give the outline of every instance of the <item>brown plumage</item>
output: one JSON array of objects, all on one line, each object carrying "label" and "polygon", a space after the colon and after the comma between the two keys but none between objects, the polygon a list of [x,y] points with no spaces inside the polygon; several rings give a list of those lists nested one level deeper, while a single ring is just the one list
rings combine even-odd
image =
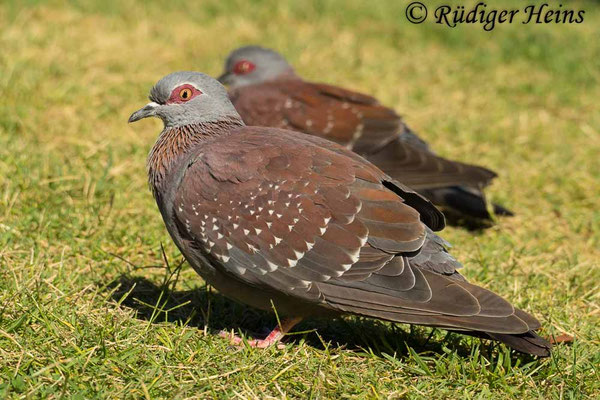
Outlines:
[{"label": "brown plumage", "polygon": [[224,294],[255,307],[268,310],[274,305],[280,314],[298,318],[315,315],[328,316],[347,313],[394,321],[440,327],[503,341],[518,350],[538,355],[548,355],[550,345],[532,332],[540,326],[537,320],[492,292],[469,283],[456,270],[461,266],[446,250],[447,243],[433,232],[444,227],[444,216],[426,200],[361,157],[343,147],[320,138],[280,129],[244,126],[227,99],[225,91],[206,75],[177,72],[162,79],[154,88],[167,100],[181,88],[181,82],[193,83],[202,94],[184,106],[167,102],[134,113],[130,120],[134,121],[150,115],[159,115],[167,124],[149,158],[150,181],[159,207],[171,236],[192,266],[212,285]]},{"label": "brown plumage", "polygon": [[[220,79],[230,85],[230,99],[247,125],[276,127],[294,130],[332,140],[365,157],[389,175],[425,195],[438,204],[469,217],[490,218],[482,190],[497,175],[492,171],[482,167],[448,160],[437,155],[406,126],[395,111],[382,105],[373,97],[331,85],[308,82],[300,78],[283,58],[270,50],[250,46],[234,51],[227,60],[225,73]],[[507,210],[497,205],[494,212],[504,215],[512,214]],[[254,67],[248,70],[235,67],[241,63],[249,63]]]}]

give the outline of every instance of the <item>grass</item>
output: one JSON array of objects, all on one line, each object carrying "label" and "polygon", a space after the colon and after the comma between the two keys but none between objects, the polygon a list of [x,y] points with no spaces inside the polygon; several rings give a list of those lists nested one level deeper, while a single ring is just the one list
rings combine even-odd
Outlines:
[{"label": "grass", "polygon": [[[503,25],[488,33],[477,26],[444,27],[433,24],[411,25],[404,19],[404,2],[334,1],[297,3],[292,1],[176,1],[149,4],[131,0],[47,2],[6,0],[0,4],[0,331],[0,397],[15,398],[482,398],[580,399],[600,396],[600,289],[600,209],[597,202],[600,191],[600,3],[568,1],[569,7],[586,9],[585,22],[578,25]],[[538,360],[510,353],[505,347],[440,331],[352,318],[335,321],[305,321],[283,350],[232,348],[214,333],[220,329],[241,329],[252,336],[275,322],[275,317],[232,303],[206,287],[183,261],[167,234],[146,184],[145,157],[160,129],[159,120],[128,126],[126,117],[143,104],[151,84],[172,70],[191,69],[217,75],[227,51],[246,43],[259,43],[282,50],[305,77],[370,92],[405,115],[408,124],[430,141],[439,153],[495,168],[501,175],[490,191],[492,198],[514,209],[518,214],[481,233],[450,227],[444,232],[470,279],[491,288],[542,319],[544,336],[568,333],[576,337],[574,344],[557,346],[550,359]],[[521,2],[505,0],[502,4],[518,8]]]}]

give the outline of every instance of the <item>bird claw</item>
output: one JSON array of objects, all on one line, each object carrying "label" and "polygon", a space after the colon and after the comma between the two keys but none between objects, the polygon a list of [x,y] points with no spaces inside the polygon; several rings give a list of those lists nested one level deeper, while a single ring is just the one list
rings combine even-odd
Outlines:
[{"label": "bird claw", "polygon": [[219,332],[219,336],[226,339],[229,339],[231,344],[235,346],[242,347],[247,343],[250,347],[263,349],[271,346],[276,344],[278,349],[284,349],[285,345],[280,342],[280,338],[274,338],[270,335],[263,339],[257,339],[245,340],[241,337],[232,332],[224,331]]},{"label": "bird claw", "polygon": [[231,333],[224,330],[219,333],[219,336],[229,339],[231,344],[237,346],[242,346],[246,343],[251,347],[263,349],[276,344],[278,349],[286,348],[284,344],[280,343],[281,339],[298,323],[301,321],[302,317],[295,317],[293,318],[287,318],[281,322],[281,324],[277,326],[267,335],[265,339],[255,339],[244,341],[244,339],[237,335],[232,331]]}]

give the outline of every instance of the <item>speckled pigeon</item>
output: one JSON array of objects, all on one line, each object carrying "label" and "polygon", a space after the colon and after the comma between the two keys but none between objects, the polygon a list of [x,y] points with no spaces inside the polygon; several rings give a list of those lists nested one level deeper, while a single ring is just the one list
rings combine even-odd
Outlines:
[{"label": "speckled pigeon", "polygon": [[[226,60],[224,73],[218,80],[230,86],[230,98],[247,125],[276,127],[295,130],[333,140],[362,155],[389,175],[423,194],[432,201],[459,216],[486,219],[491,218],[482,190],[497,175],[488,169],[445,159],[436,155],[429,146],[408,128],[394,110],[383,106],[373,97],[334,86],[304,81],[294,71],[291,65],[279,54],[271,50],[256,46],[246,46],[233,51]],[[496,215],[512,215],[511,211],[497,205],[492,205]]]},{"label": "speckled pigeon", "polygon": [[246,126],[230,101],[224,87],[209,76],[195,72],[176,72],[161,79],[150,91],[150,103],[130,116],[130,123],[153,115],[163,120],[164,128],[148,157],[149,182],[166,226],[174,241],[194,269],[209,283],[225,295],[264,310],[274,309],[287,319],[265,339],[250,341],[251,345],[262,347],[276,342],[301,319],[308,316],[332,317],[341,314],[353,314],[399,322],[435,326],[501,341],[522,352],[547,356],[551,345],[533,332],[541,326],[536,319],[490,291],[469,283],[456,271],[461,265],[446,251],[447,243],[433,232],[444,228],[444,217],[430,202],[384,173],[371,163],[342,146],[318,137],[276,128]]}]

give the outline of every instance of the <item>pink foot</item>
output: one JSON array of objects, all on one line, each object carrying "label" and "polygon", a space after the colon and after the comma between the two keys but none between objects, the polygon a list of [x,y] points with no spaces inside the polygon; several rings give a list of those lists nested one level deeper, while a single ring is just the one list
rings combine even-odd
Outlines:
[{"label": "pink foot", "polygon": [[[259,339],[247,340],[248,345],[255,348],[266,348],[277,343],[277,348],[281,349],[285,347],[280,341],[296,324],[300,322],[302,318],[297,317],[295,318],[291,318],[281,321],[281,326],[276,326],[265,339]],[[230,339],[231,344],[238,346],[242,346],[244,344],[244,340],[233,332],[220,331],[219,336]]]}]

